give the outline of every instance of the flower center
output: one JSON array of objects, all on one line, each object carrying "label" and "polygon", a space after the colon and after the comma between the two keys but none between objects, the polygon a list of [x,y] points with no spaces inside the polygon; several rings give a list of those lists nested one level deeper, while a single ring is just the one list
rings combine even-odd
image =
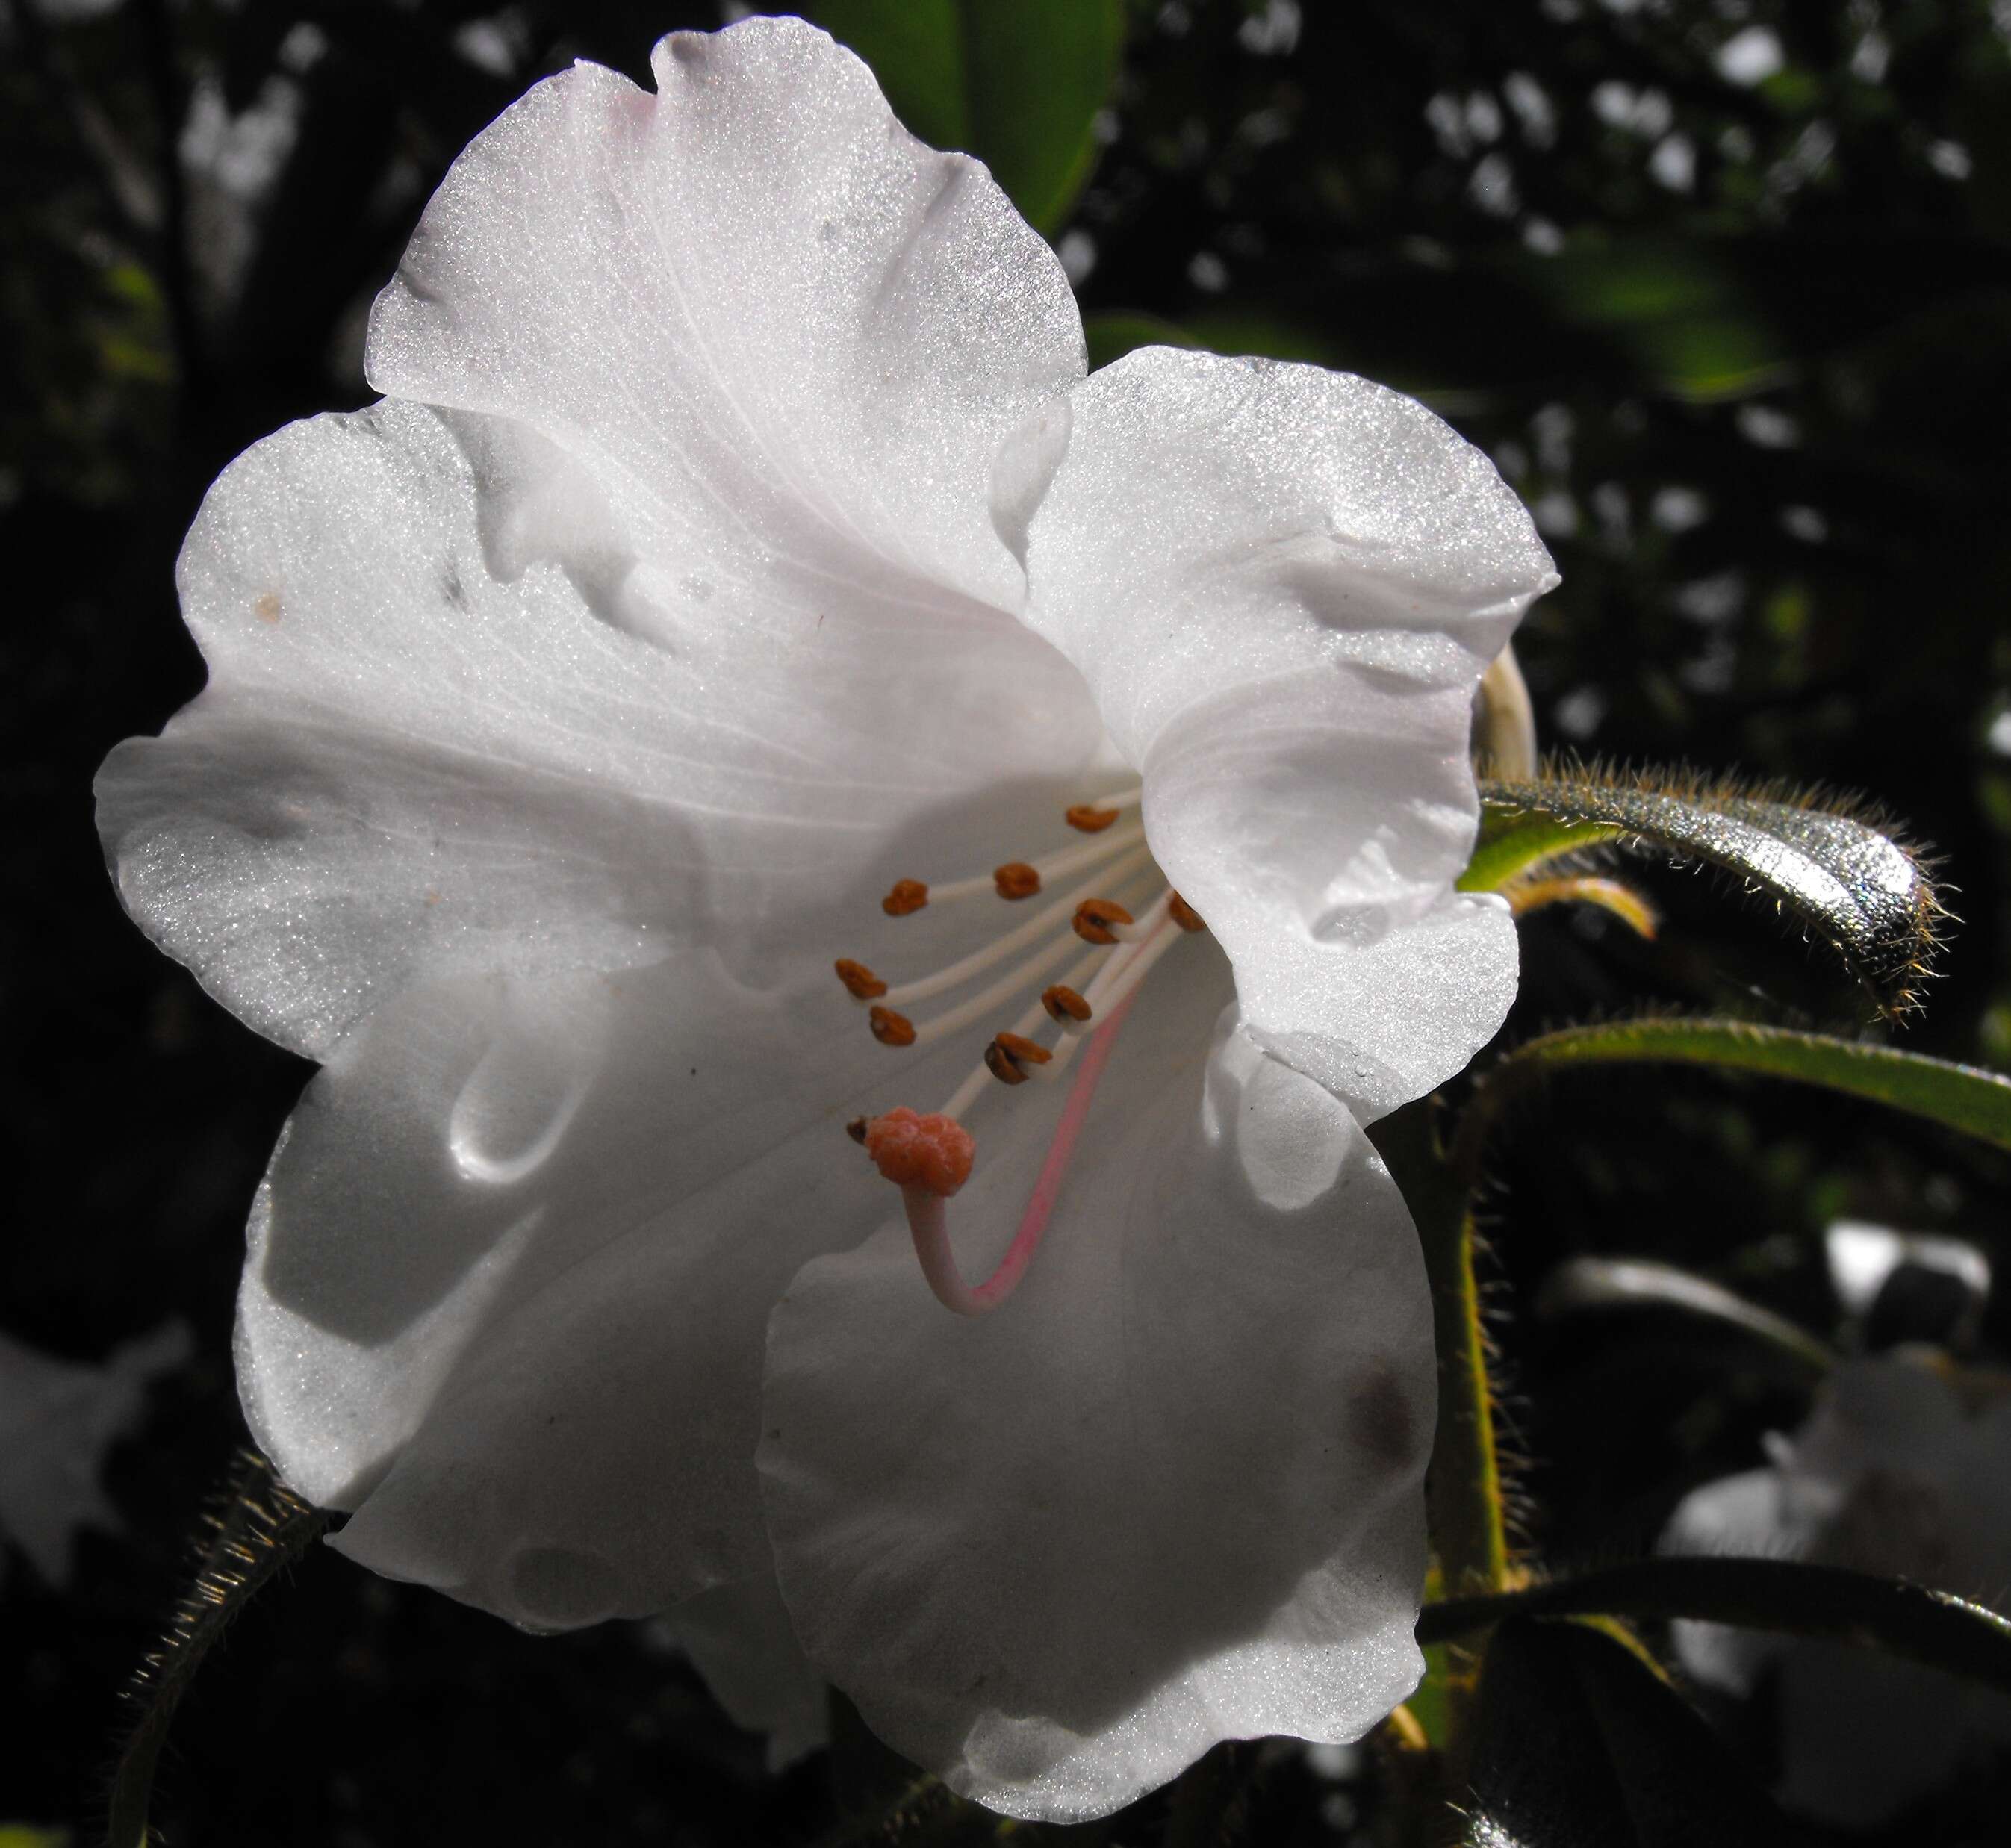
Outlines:
[{"label": "flower center", "polygon": [[[931,885],[909,878],[897,881],[881,903],[889,918],[909,916],[926,906],[988,898],[1018,904],[1066,881],[1067,889],[975,950],[938,970],[890,986],[865,964],[846,957],[834,964],[841,984],[867,1011],[870,1030],[881,1045],[896,1049],[925,1046],[986,1020],[1031,991],[1034,996],[1010,1025],[994,1032],[979,1063],[939,1110],[923,1116],[905,1106],[848,1126],[885,1177],[900,1186],[919,1261],[933,1291],[946,1306],[965,1316],[987,1313],[1010,1295],[1038,1248],[1118,1029],[1150,970],[1181,936],[1206,928],[1158,873],[1138,821],[1128,820],[1142,792],[1136,788],[1066,810],[1067,824],[1091,839],[1033,861],[1008,860],[989,874]],[[970,1176],[976,1143],[961,1120],[993,1086],[1058,1082],[1087,1047],[1016,1238],[990,1279],[974,1288],[963,1283],[949,1244],[945,1203]],[[949,1004],[920,1019],[906,1010],[941,998]]]}]

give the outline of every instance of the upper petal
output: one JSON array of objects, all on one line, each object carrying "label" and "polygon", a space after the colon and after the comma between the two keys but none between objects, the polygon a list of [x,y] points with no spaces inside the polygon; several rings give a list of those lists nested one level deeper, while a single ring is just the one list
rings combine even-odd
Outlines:
[{"label": "upper petal", "polygon": [[[1069,1821],[1109,1812],[1169,1778],[1219,1739],[1281,1732],[1337,1742],[1357,1738],[1411,1690],[1420,1666],[1411,1636],[1424,1560],[1421,1482],[1434,1402],[1429,1301],[1415,1234],[1394,1187],[1343,1106],[1232,1027],[1205,1061],[1208,1012],[1226,997],[1219,962],[1150,994],[1122,1035],[1046,1241],[1016,1294],[979,1322],[952,1316],[929,1294],[899,1226],[804,1269],[771,1319],[761,1469],[779,1580],[804,1647],[885,1739],[966,1793],[1012,1814]],[[950,1209],[981,1250],[1012,1230],[1029,1180],[1013,1122],[999,1136],[978,1123],[979,1169]]]},{"label": "upper petal", "polygon": [[456,162],[376,313],[369,366],[393,403],[283,431],[243,457],[212,488],[180,561],[183,609],[211,668],[210,688],[162,739],[116,753],[100,784],[103,826],[127,902],[150,931],[260,1031],[317,1057],[387,994],[464,969],[543,973],[635,965],[692,940],[744,950],[933,806],[1019,777],[1066,778],[1100,747],[1101,727],[1078,675],[1015,620],[1023,579],[988,522],[986,472],[1002,434],[1083,368],[1080,326],[1058,262],[975,162],[925,149],[901,130],[860,61],[800,20],[752,20],[717,36],[681,34],[657,48],[658,96],[586,64],[539,85]]},{"label": "upper petal", "polygon": [[250,1024],[303,1053],[324,1057],[351,1024],[404,988],[474,970],[525,976],[645,964],[681,944],[707,941],[757,967],[767,942],[863,878],[896,834],[913,850],[970,817],[931,819],[978,792],[1065,774],[1096,748],[1100,733],[1080,677],[1048,646],[1002,615],[992,625],[937,623],[898,646],[874,640],[871,602],[828,600],[791,635],[756,641],[725,625],[686,648],[667,651],[597,620],[575,577],[549,561],[500,576],[482,541],[478,475],[493,459],[422,407],[394,403],[294,425],[254,447],[215,484],[183,549],[178,573],[184,614],[210,665],[209,685],[159,738],[121,746],[99,777],[99,821],[126,902],[144,926]]},{"label": "upper petal", "polygon": [[750,19],[718,34],[673,34],[654,52],[655,95],[586,62],[537,86],[463,153],[429,207],[402,265],[373,312],[367,364],[372,383],[389,393],[507,417],[545,439],[550,469],[576,478],[558,499],[599,507],[605,530],[544,534],[564,556],[612,542],[656,569],[622,620],[672,639],[696,616],[700,583],[744,625],[772,624],[778,581],[795,595],[860,587],[938,611],[965,600],[1016,608],[1021,581],[987,523],[986,474],[999,440],[1046,395],[1083,374],[1080,322],[1059,262],[977,162],[924,148],[899,125],[864,64],[799,20]]},{"label": "upper petal", "polygon": [[1479,809],[1468,753],[1472,692],[1528,603],[1557,580],[1526,514],[1483,456],[1416,402],[1352,377],[1301,366],[1147,348],[1098,372],[1025,427],[1003,451],[994,480],[995,518],[1028,562],[1030,622],[1084,671],[1117,746],[1144,772],[1145,822],[1159,861],[1230,952],[1248,1029],[1280,1055],[1372,1115],[1420,1093],[1458,1069],[1498,1024],[1514,989],[1514,932],[1500,905],[1452,892],[1469,853]]}]

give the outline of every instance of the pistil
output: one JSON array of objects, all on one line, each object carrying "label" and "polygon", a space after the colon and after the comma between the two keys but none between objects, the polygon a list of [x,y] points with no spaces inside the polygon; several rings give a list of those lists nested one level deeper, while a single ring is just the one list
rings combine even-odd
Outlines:
[{"label": "pistil", "polygon": [[946,1202],[967,1180],[974,1156],[974,1143],[967,1131],[945,1113],[922,1116],[904,1106],[854,1128],[883,1176],[899,1184],[917,1260],[933,1294],[953,1312],[974,1319],[999,1307],[1018,1286],[1044,1237],[1090,1108],[1130,1001],[1128,995],[1093,1035],[1013,1239],[990,1277],[974,1287],[965,1283],[948,1238]]}]

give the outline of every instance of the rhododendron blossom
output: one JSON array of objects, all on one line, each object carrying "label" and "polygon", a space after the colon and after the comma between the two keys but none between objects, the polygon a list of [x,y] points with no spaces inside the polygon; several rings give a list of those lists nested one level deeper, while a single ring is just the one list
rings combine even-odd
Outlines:
[{"label": "rhododendron blossom", "polygon": [[350,1516],[333,1544],[361,1562],[548,1630],[664,1611],[754,1722],[828,1677],[893,1746],[1003,1811],[1072,1820],[1116,1807],[1230,1736],[1355,1739],[1411,1690],[1433,1392],[1429,1301],[1411,1221],[1361,1126],[1458,1072],[1500,1022],[1515,984],[1514,928],[1500,901],[1457,893],[1478,814],[1468,742],[1475,687],[1551,569],[1524,511],[1483,458],[1412,401],[1319,369],[1149,348],[1086,378],[1082,328],[1060,266],[978,164],[908,137],[857,60],[799,21],[755,20],[657,48],[654,94],[587,64],[538,85],[455,163],[371,321],[372,409],[296,424],[252,448],[214,486],[181,557],[180,590],[211,682],[161,738],[123,746],[100,782],[103,828],[134,916],[247,1022],[320,1063],[253,1210],[238,1342],[252,1429],[294,1489]]},{"label": "rhododendron blossom", "polygon": [[[1772,1434],[1767,1466],[1707,1483],[1679,1504],[1660,1542],[1665,1551],[1805,1559],[1927,1585],[1987,1604],[2001,1601],[2011,1573],[2011,1383],[1999,1373],[1962,1371],[1930,1349],[1914,1348],[1843,1362],[1824,1382],[1806,1422],[1792,1435]],[[1952,1781],[1965,1766],[2011,1746],[2011,1705],[1999,1692],[1834,1637],[1795,1637],[1698,1622],[1676,1625],[1673,1638],[1684,1667],[1700,1682],[1743,1695],[1774,1677],[1781,1800],[1790,1807],[1848,1827],[1867,1828],[1888,1821]]]}]

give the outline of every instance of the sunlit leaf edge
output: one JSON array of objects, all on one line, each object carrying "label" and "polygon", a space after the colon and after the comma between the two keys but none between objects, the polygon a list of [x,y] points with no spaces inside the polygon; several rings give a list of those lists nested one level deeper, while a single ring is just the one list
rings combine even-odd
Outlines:
[{"label": "sunlit leaf edge", "polygon": [[[1553,762],[1530,782],[1482,782],[1483,824],[1464,887],[1490,891],[1550,857],[1607,843],[1635,852],[1656,849],[1721,869],[1825,942],[1888,1020],[1917,1011],[1950,917],[1934,878],[1934,863],[1883,812],[1846,794],[1676,768],[1640,768],[1601,763]],[[1554,837],[1518,817],[1546,817],[1560,830]]]}]

